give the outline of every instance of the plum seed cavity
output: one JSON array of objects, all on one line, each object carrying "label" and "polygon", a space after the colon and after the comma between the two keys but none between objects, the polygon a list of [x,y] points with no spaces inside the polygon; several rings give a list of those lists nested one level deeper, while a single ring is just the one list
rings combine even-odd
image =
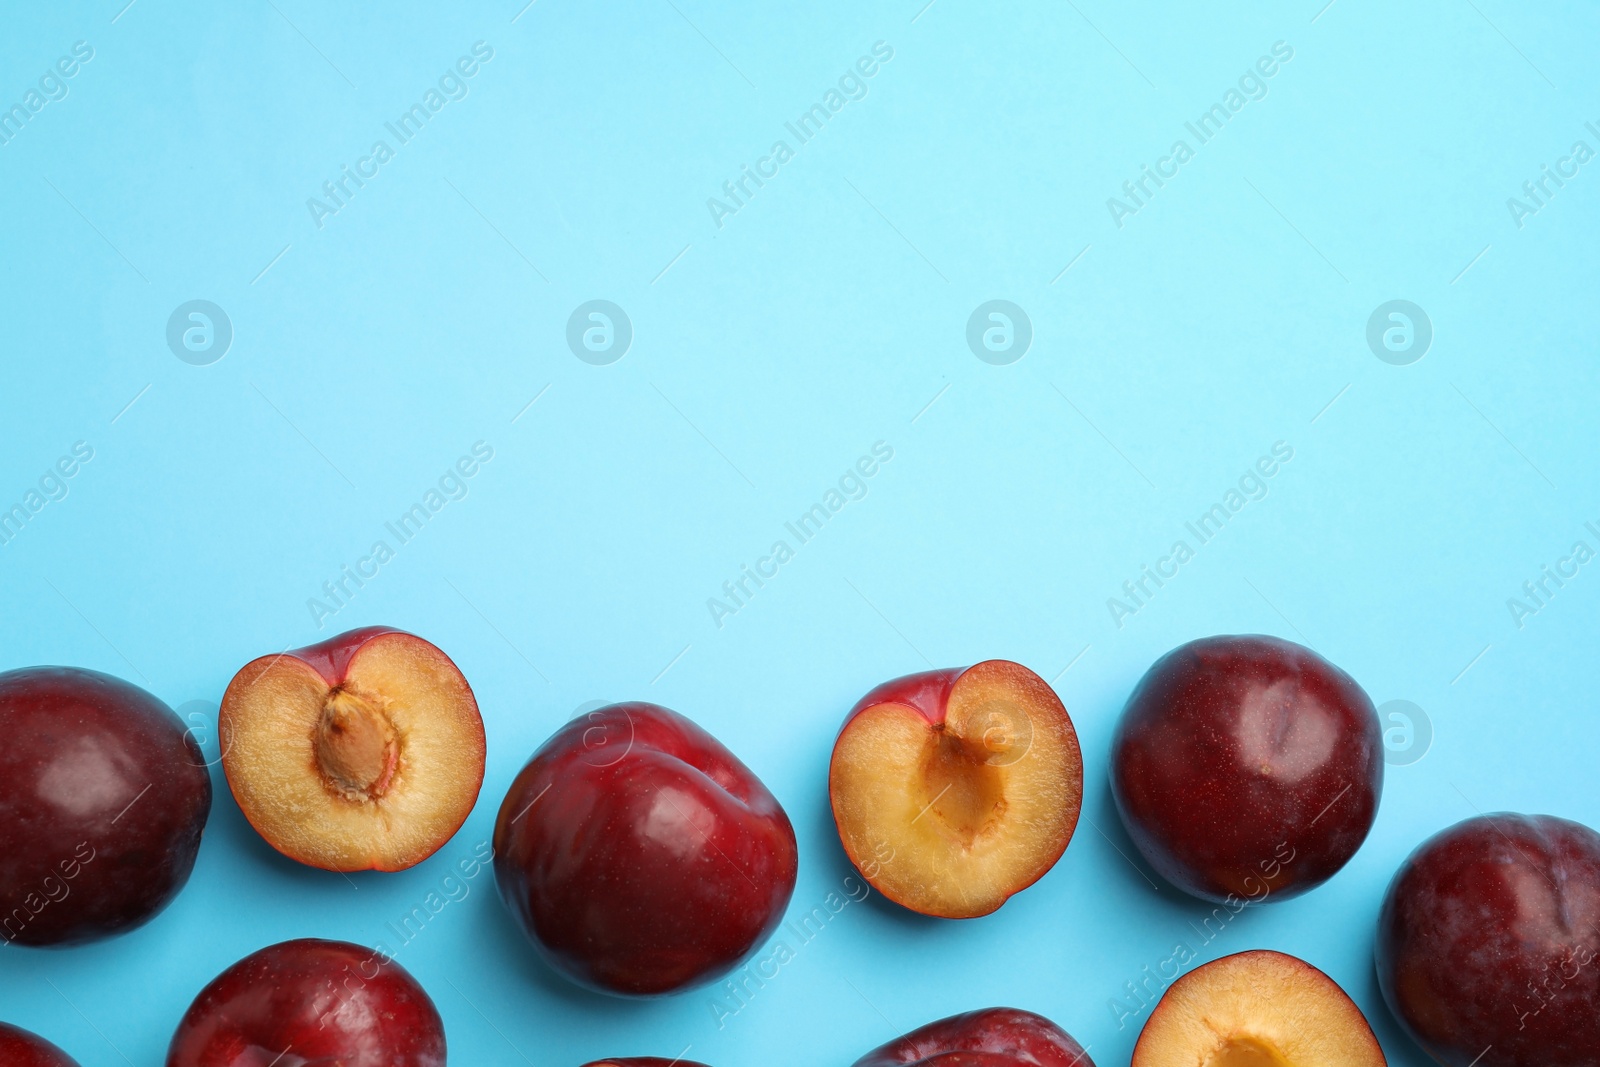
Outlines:
[{"label": "plum seed cavity", "polygon": [[936,819],[968,847],[997,826],[1007,807],[1003,772],[990,764],[991,754],[983,744],[960,737],[953,731],[938,732],[925,758],[923,778],[929,799],[923,814]]},{"label": "plum seed cavity", "polygon": [[1211,1054],[1204,1067],[1288,1067],[1288,1062],[1271,1043],[1249,1036],[1230,1036]]}]

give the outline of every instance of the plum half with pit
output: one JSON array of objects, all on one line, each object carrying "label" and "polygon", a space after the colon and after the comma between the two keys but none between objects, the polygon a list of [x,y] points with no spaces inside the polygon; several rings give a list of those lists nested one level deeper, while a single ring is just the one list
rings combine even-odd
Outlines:
[{"label": "plum half with pit", "polygon": [[223,766],[231,790],[247,820],[278,852],[307,865],[340,872],[404,870],[431,856],[457,832],[477,801],[485,767],[485,733],[475,697],[462,673],[443,651],[420,637],[384,626],[348,631],[317,645],[256,659],[239,670],[223,695],[219,727],[224,747]]},{"label": "plum half with pit", "polygon": [[0,862],[0,941],[33,946],[65,946],[120,934],[148,922],[175,898],[192,873],[212,799],[211,781],[200,749],[173,710],[147,691],[113,676],[78,668],[40,666],[0,673]]}]

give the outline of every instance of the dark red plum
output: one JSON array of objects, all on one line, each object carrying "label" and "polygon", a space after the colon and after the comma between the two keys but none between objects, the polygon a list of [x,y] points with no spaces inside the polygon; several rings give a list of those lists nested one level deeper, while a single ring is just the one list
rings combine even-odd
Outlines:
[{"label": "dark red plum", "polygon": [[68,945],[123,933],[150,920],[174,899],[190,876],[211,804],[212,787],[201,751],[174,712],[150,693],[112,676],[77,668],[35,667],[0,673],[0,880],[0,939],[32,946]]},{"label": "dark red plum", "polygon": [[1013,1008],[990,1008],[961,1014],[930,1023],[883,1045],[857,1060],[854,1067],[1019,1067],[1095,1067],[1083,1048],[1067,1033],[1044,1016]]},{"label": "dark red plum", "polygon": [[583,1067],[705,1067],[705,1065],[694,1061],[653,1057],[624,1057],[599,1060],[583,1065]]},{"label": "dark red plum", "polygon": [[1600,1062],[1600,834],[1583,825],[1551,816],[1499,813],[1465,820],[1425,841],[1406,861],[1390,885],[1380,913],[1376,955],[1379,984],[1387,1004],[1411,1036],[1440,1063],[1452,1067],[1591,1067]]},{"label": "dark red plum", "polygon": [[766,940],[780,922],[797,880],[797,845],[790,821],[773,795],[731,752],[689,720],[661,706],[635,702],[605,707],[567,724],[542,746],[514,780],[500,808],[494,838],[494,863],[500,896],[537,950],[553,968],[584,987],[621,995],[646,996],[669,993],[711,980],[733,969]]},{"label": "dark red plum", "polygon": [[185,1014],[170,1044],[166,1067],[446,1067],[446,1045],[443,1024],[432,1000],[406,969],[369,948],[338,941],[300,939],[269,946],[232,965],[203,989]]},{"label": "dark red plum", "polygon": [[1350,676],[1309,649],[1271,636],[1248,635],[1207,637],[1176,648],[1154,663],[1131,694],[1113,737],[1111,783],[1118,810],[1135,845],[1155,870],[1184,892],[1216,902],[1290,899],[1327,881],[1355,855],[1373,825],[1382,791],[1384,763],[1381,726],[1370,698]]},{"label": "dark red plum", "polygon": [[33,1033],[5,1023],[0,1023],[0,1065],[7,1067],[79,1067],[78,1063],[57,1046]]}]

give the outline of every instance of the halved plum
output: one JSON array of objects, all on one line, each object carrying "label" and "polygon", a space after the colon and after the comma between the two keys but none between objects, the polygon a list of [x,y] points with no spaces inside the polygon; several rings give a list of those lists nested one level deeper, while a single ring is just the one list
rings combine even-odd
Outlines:
[{"label": "halved plum", "polygon": [[1167,990],[1146,1023],[1134,1049],[1131,1067],[1386,1067],[1386,1059],[1364,1015],[1339,985],[1317,968],[1293,956],[1269,950],[1253,950],[1218,959],[1184,975]]},{"label": "halved plum", "polygon": [[1043,876],[1062,855],[1077,825],[1083,793],[1082,755],[1070,717],[1054,691],[1036,673],[1013,661],[989,660],[968,668],[924,672],[897,679],[871,690],[852,710],[836,742],[830,763],[829,790],[833,813],[847,856],[874,888],[906,908],[938,917],[965,918],[987,915]]},{"label": "halved plum", "polygon": [[279,852],[304,864],[334,871],[405,870],[432,855],[461,827],[477,799],[484,773],[485,739],[481,717],[471,688],[449,657],[424,639],[393,629],[375,627],[351,631],[312,647],[256,659],[240,670],[226,690],[219,719],[224,768],[230,788],[249,822]]}]

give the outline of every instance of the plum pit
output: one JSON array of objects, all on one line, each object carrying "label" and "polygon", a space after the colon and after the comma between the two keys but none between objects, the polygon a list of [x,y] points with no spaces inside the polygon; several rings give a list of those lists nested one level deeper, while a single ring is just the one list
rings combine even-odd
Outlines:
[{"label": "plum pit", "polygon": [[327,786],[333,791],[353,801],[372,801],[383,797],[393,781],[400,754],[400,735],[380,700],[358,693],[347,687],[337,686],[330,690],[315,730],[313,746],[319,769]]}]

